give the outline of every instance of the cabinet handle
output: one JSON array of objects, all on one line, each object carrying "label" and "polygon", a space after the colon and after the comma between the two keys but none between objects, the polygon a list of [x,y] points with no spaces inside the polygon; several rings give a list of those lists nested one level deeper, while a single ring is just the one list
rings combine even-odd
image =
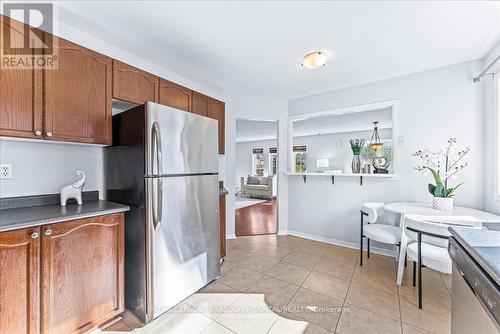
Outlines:
[{"label": "cabinet handle", "polygon": [[42,134],[43,133],[39,130],[37,130],[33,133],[37,136],[41,136]]},{"label": "cabinet handle", "polygon": [[51,133],[50,131],[46,133],[47,137],[52,137],[53,133],[52,135],[52,131]]},{"label": "cabinet handle", "polygon": [[52,234],[52,230],[50,228],[46,230],[45,230],[44,234],[47,236],[51,235]]},{"label": "cabinet handle", "polygon": [[31,238],[33,239],[37,239],[39,237],[39,233],[38,232],[34,232],[31,234]]}]

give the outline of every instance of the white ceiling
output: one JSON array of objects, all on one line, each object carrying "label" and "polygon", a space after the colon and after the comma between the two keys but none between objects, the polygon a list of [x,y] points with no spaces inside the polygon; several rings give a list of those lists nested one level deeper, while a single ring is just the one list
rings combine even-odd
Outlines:
[{"label": "white ceiling", "polygon": [[[500,1],[495,1],[447,1],[440,2],[378,1],[329,2],[325,1],[256,1],[252,2],[234,1],[175,2],[171,1],[66,1],[60,3],[59,16],[61,21],[182,75],[216,89],[249,91],[290,98],[379,80],[480,58],[500,39]],[[326,52],[330,59],[325,67],[315,71],[301,68],[299,64],[302,56],[316,49]]]},{"label": "white ceiling", "polygon": [[238,119],[236,122],[236,143],[245,142],[265,140],[276,140],[278,132],[277,121],[246,120],[242,120]]}]

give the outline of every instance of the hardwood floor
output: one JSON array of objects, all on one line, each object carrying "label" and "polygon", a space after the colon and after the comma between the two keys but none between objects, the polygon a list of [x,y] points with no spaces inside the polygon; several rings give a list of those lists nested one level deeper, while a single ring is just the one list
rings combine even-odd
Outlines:
[{"label": "hardwood floor", "polygon": [[253,235],[272,234],[276,233],[276,219],[277,215],[276,208],[276,200],[270,200],[265,202],[249,206],[235,210],[235,223],[236,227],[235,230],[236,236],[246,236]]}]

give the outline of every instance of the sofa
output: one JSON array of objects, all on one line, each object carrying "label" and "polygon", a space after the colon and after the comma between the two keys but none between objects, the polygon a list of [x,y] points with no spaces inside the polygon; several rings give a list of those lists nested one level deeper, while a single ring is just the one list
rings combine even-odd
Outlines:
[{"label": "sofa", "polygon": [[261,198],[272,199],[273,197],[273,176],[249,176],[247,177],[241,177],[241,197]]}]

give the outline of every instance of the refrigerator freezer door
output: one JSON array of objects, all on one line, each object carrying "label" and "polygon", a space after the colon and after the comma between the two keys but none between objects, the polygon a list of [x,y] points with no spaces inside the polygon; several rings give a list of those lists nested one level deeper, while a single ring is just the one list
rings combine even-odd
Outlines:
[{"label": "refrigerator freezer door", "polygon": [[[163,181],[162,216],[160,225],[155,229],[152,222],[149,223],[149,230],[151,234],[152,304],[153,319],[180,302],[220,275],[220,248],[219,233],[218,180],[217,175],[194,175],[190,176],[155,178]],[[153,184],[149,187],[155,188]]]},{"label": "refrigerator freezer door", "polygon": [[[147,102],[146,107],[146,175],[150,176],[159,175],[213,173],[218,173],[218,136],[217,121],[212,119],[172,108],[151,102]],[[157,164],[158,157],[161,163]]]}]

